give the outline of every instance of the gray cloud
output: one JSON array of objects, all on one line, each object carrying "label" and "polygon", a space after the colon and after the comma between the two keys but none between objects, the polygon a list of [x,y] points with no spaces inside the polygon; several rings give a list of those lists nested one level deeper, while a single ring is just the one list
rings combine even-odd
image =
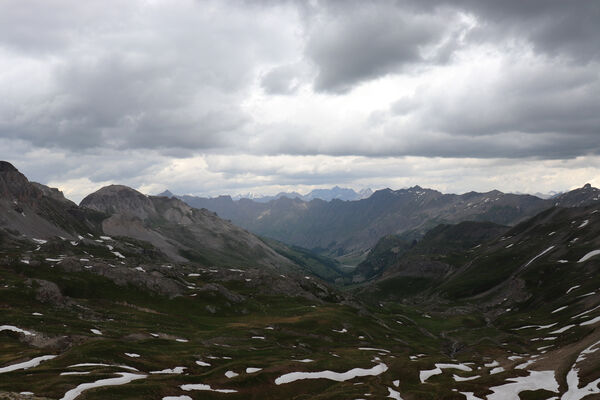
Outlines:
[{"label": "gray cloud", "polygon": [[490,0],[442,0],[438,4],[458,7],[466,12],[475,13],[485,24],[481,33],[490,35],[489,39],[494,40],[505,37],[508,33],[517,38],[524,37],[533,43],[536,50],[551,55],[558,56],[566,54],[574,58],[578,63],[600,58],[600,43],[597,39],[600,35],[600,3],[594,1],[578,0],[572,1],[550,0],[533,0],[529,1],[511,0],[501,2]]},{"label": "gray cloud", "polygon": [[[360,83],[389,74],[399,74],[409,72],[411,66],[446,63],[450,60],[455,50],[467,44],[487,43],[492,45],[519,42],[523,45],[530,44],[536,52],[557,57],[569,57],[573,62],[580,63],[599,59],[600,52],[600,3],[593,1],[579,0],[572,2],[558,0],[506,1],[484,0],[449,0],[427,1],[404,0],[394,1],[381,0],[373,2],[329,2],[320,9],[313,12],[307,21],[309,36],[305,52],[319,72],[314,87],[321,91],[341,93],[347,92]],[[474,27],[461,26],[460,14],[473,16],[478,23]]]},{"label": "gray cloud", "polygon": [[298,64],[288,64],[275,67],[266,72],[261,78],[261,85],[267,94],[281,95],[290,95],[295,93],[299,88],[301,81],[301,79],[306,74]]},{"label": "gray cloud", "polygon": [[[5,0],[0,5],[0,156],[23,166],[24,171],[39,181],[75,182],[85,176],[88,187],[110,181],[139,186],[155,179],[185,187],[191,180],[203,180],[197,190],[275,185],[279,182],[302,185],[350,182],[378,176],[383,180],[399,174],[401,167],[388,174],[381,171],[383,160],[420,155],[440,164],[438,157],[478,159],[486,162],[497,157],[515,159],[571,159],[588,155],[600,155],[600,3],[592,0],[471,0],[283,1],[268,0],[126,1],[30,0]],[[191,166],[189,174],[163,172],[179,162],[209,154],[242,160],[233,166]],[[314,156],[341,158],[354,155],[372,159],[373,163],[322,169]],[[259,165],[255,158],[247,162],[244,155],[290,155],[290,159],[269,165]],[[306,168],[290,169],[286,163],[307,163]],[[420,173],[399,162],[409,175]],[[201,179],[194,174],[195,168],[205,171]]]},{"label": "gray cloud", "polygon": [[[111,12],[111,6],[92,1],[89,7],[80,2],[62,1],[56,11],[46,3],[39,5],[41,11],[50,8],[48,15],[22,6],[21,1],[4,4],[1,14],[7,23],[3,28],[17,33],[0,37],[1,57],[12,57],[15,62],[24,63],[23,58],[31,58],[39,82],[20,79],[16,84],[23,102],[15,101],[0,106],[0,136],[25,140],[42,147],[53,146],[78,150],[89,148],[140,148],[197,150],[230,147],[239,142],[239,135],[249,118],[240,107],[262,63],[271,63],[287,51],[288,38],[272,23],[275,19],[270,13],[234,8],[215,2],[164,4],[124,7],[117,13]],[[67,14],[67,4],[78,4]],[[89,20],[94,11],[97,19]],[[11,14],[16,20],[7,21]]]},{"label": "gray cloud", "polygon": [[352,3],[351,7],[333,7],[323,9],[324,15],[317,15],[308,28],[309,34],[305,52],[316,66],[318,73],[315,83],[315,88],[320,91],[339,93],[347,92],[358,83],[392,73],[402,72],[405,67],[431,59],[435,59],[439,56],[433,48],[433,54],[427,55],[426,48],[438,45],[443,47],[444,59],[448,58],[448,53],[455,44],[443,42],[450,26],[448,19],[454,19],[453,13],[411,14],[389,2],[364,3]]}]

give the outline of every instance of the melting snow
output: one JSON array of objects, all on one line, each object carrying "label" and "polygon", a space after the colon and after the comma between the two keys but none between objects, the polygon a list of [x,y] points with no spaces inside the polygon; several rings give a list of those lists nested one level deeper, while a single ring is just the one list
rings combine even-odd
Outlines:
[{"label": "melting snow", "polygon": [[376,376],[388,370],[387,364],[380,363],[370,369],[356,368],[340,373],[327,370],[318,372],[294,372],[282,375],[275,380],[276,385],[294,382],[294,381],[306,379],[327,379],[340,382],[364,376]]},{"label": "melting snow", "polygon": [[246,368],[246,373],[249,374],[261,371],[262,369],[263,368],[258,368],[248,367],[250,368]]},{"label": "melting snow", "polygon": [[549,333],[552,334],[559,334],[564,332],[574,327],[576,325],[571,324],[564,327],[551,332]]},{"label": "melting snow", "polygon": [[346,333],[348,332],[346,328],[342,328],[344,329],[338,330],[332,329],[333,332],[342,333]]},{"label": "melting snow", "polygon": [[584,322],[579,325],[581,326],[585,326],[594,324],[598,322],[600,322],[600,316],[599,316]]},{"label": "melting snow", "polygon": [[504,368],[502,367],[497,367],[490,370],[490,375],[498,374],[499,373],[504,372]]},{"label": "melting snow", "polygon": [[555,246],[553,245],[548,248],[533,258],[524,266],[526,267],[530,265],[530,264],[540,257],[552,250]]},{"label": "melting snow", "polygon": [[579,260],[578,263],[584,262],[593,257],[600,254],[600,250],[595,250],[588,253]]},{"label": "melting snow", "polygon": [[524,369],[528,367],[530,365],[536,362],[536,360],[529,360],[524,363],[520,364],[515,367],[515,369]]},{"label": "melting snow", "polygon": [[125,255],[124,257],[120,252],[115,251],[111,252],[116,256],[120,258],[125,259]]},{"label": "melting snow", "polygon": [[61,376],[80,375],[86,375],[90,373],[91,372],[85,371],[71,371],[69,372],[64,372],[60,373]]},{"label": "melting snow", "polygon": [[182,396],[167,396],[162,398],[162,400],[194,400],[190,397],[185,395],[180,395]]},{"label": "melting snow", "polygon": [[291,360],[294,361],[298,362],[307,363],[314,362],[314,360],[310,359],[304,359],[300,360]]},{"label": "melting snow", "polygon": [[377,351],[381,352],[390,353],[390,351],[388,350],[376,348],[360,347],[359,350],[366,351]]},{"label": "melting snow", "polygon": [[0,328],[0,332],[3,331],[10,331],[23,334],[27,336],[35,336],[35,334],[17,327],[9,325],[1,325]]},{"label": "melting snow", "polygon": [[181,389],[185,391],[210,391],[222,393],[235,393],[238,391],[231,389],[212,389],[210,385],[202,384],[185,384],[180,386]]},{"label": "melting snow", "polygon": [[181,343],[186,343],[189,341],[186,339],[178,338],[174,340]]},{"label": "melting snow", "polygon": [[573,290],[580,287],[582,285],[576,285],[572,287],[567,290],[566,294],[568,294]]},{"label": "melting snow", "polygon": [[404,400],[400,397],[400,393],[397,391],[393,389],[388,387],[388,394],[387,398],[391,398],[397,400]]},{"label": "melting snow", "polygon": [[485,365],[483,366],[490,368],[499,366],[499,362],[495,360],[490,363],[483,364]]},{"label": "melting snow", "polygon": [[597,306],[591,309],[585,311],[572,317],[571,318],[571,319],[575,319],[579,317],[583,316],[592,312],[599,308],[600,308],[600,305]]},{"label": "melting snow", "polygon": [[581,225],[578,226],[578,228],[582,228],[586,226],[589,222],[589,220],[586,220],[582,222]]},{"label": "melting snow", "polygon": [[207,367],[212,365],[206,362],[204,362],[200,360],[199,360],[195,362],[197,363],[196,364],[200,366],[205,366]]},{"label": "melting snow", "polygon": [[79,396],[83,391],[94,388],[98,387],[109,386],[121,385],[129,383],[134,380],[147,378],[147,375],[136,374],[126,373],[118,373],[119,377],[115,378],[102,379],[94,382],[82,384],[71,390],[66,393],[60,400],[72,400]]},{"label": "melting snow", "polygon": [[515,399],[519,398],[519,393],[523,391],[528,391],[545,390],[553,392],[558,392],[559,386],[554,375],[554,371],[529,371],[530,375],[526,377],[509,378],[508,380],[513,382],[498,386],[489,388],[493,393],[487,396],[487,400],[498,400]]},{"label": "melting snow", "polygon": [[457,382],[467,381],[474,380],[481,377],[478,375],[470,377],[462,377],[455,374],[453,374],[453,379]]},{"label": "melting snow", "polygon": [[423,383],[432,376],[442,374],[442,370],[441,369],[436,367],[437,368],[435,368],[431,370],[426,370],[420,371],[419,375],[421,382],[422,383]]},{"label": "melting snow", "polygon": [[135,368],[130,366],[124,365],[114,365],[102,363],[79,363],[81,364],[76,364],[68,366],[68,368],[92,367],[115,367],[134,371],[138,371],[139,370]]},{"label": "melting snow", "polygon": [[102,332],[100,330],[96,329],[90,329],[90,331],[94,334],[98,335],[102,335]]},{"label": "melting snow", "polygon": [[226,377],[231,379],[232,378],[236,377],[240,374],[233,372],[235,371],[226,371],[225,375]]},{"label": "melting snow", "polygon": [[151,371],[150,374],[182,374],[186,368],[187,367],[174,367],[176,368],[169,369],[165,369],[158,371]]},{"label": "melting snow", "polygon": [[561,311],[567,308],[569,306],[562,306],[564,307],[560,307],[556,309],[551,312],[553,314]]},{"label": "melting snow", "polygon": [[52,359],[56,357],[55,355],[45,355],[47,356],[42,356],[31,359],[31,360],[20,363],[15,364],[0,368],[0,373],[4,373],[11,372],[17,370],[23,369],[27,369],[38,366],[43,362]]},{"label": "melting snow", "polygon": [[39,244],[46,244],[47,242],[47,240],[32,238],[33,241]]},{"label": "melting snow", "polygon": [[135,353],[123,353],[127,356],[132,358],[136,358],[140,357],[140,355]]}]

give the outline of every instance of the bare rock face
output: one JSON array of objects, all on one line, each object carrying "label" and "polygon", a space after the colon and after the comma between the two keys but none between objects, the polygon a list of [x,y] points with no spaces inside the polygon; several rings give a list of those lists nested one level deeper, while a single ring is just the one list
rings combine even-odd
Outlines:
[{"label": "bare rock face", "polygon": [[37,287],[36,290],[36,300],[47,304],[51,304],[55,306],[64,306],[67,304],[67,300],[63,296],[58,286],[53,282],[48,281],[39,279],[35,279],[30,282],[34,282]]},{"label": "bare rock face", "polygon": [[21,173],[11,164],[5,161],[0,161],[0,199],[14,201],[31,205],[35,204],[35,202],[43,197],[42,191],[30,184],[26,177]]},{"label": "bare rock face", "polygon": [[65,204],[69,206],[76,206],[76,204],[69,200],[64,196],[63,192],[56,188],[52,188],[42,184],[35,182],[31,182],[32,185],[43,193],[43,195],[58,201]]}]

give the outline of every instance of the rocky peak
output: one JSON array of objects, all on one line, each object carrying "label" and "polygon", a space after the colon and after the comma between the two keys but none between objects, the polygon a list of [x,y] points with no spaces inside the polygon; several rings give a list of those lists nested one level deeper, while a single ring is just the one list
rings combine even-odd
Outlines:
[{"label": "rocky peak", "polygon": [[10,163],[6,161],[0,161],[0,173],[5,172],[18,172],[18,170]]},{"label": "rocky peak", "polygon": [[52,188],[42,184],[35,182],[31,182],[31,184],[42,192],[44,196],[52,198],[62,203],[66,203],[66,204],[74,206],[76,204],[69,200],[64,196],[63,192],[56,188]]},{"label": "rocky peak", "polygon": [[166,197],[170,198],[176,196],[168,189],[164,191],[156,195],[156,196],[161,197]]},{"label": "rocky peak", "polygon": [[11,201],[16,201],[32,205],[43,196],[42,192],[31,184],[26,177],[15,168],[11,163],[4,161],[0,161],[0,198]]},{"label": "rocky peak", "polygon": [[80,206],[109,214],[120,214],[139,218],[143,220],[156,215],[157,212],[151,200],[143,194],[129,187],[121,185],[109,185],[87,196],[81,201]]}]

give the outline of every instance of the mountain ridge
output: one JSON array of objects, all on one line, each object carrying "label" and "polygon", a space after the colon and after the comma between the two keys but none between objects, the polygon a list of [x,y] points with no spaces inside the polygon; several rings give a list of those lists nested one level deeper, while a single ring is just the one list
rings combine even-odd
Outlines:
[{"label": "mountain ridge", "polygon": [[182,200],[195,207],[208,209],[256,234],[313,250],[329,256],[337,257],[354,253],[363,253],[373,246],[381,237],[391,234],[400,234],[413,231],[416,237],[420,237],[429,229],[441,223],[455,223],[467,220],[486,221],[507,225],[513,225],[553,205],[578,206],[598,201],[597,189],[587,185],[582,188],[567,192],[550,199],[541,199],[532,195],[504,193],[495,190],[484,193],[468,192],[460,195],[442,193],[438,191],[417,186],[405,189],[393,190],[388,188],[375,191],[369,198],[355,201],[332,200],[328,202],[316,199],[306,202],[299,199],[279,198],[263,204],[249,199],[234,200],[229,196],[221,196],[214,198],[202,198],[190,196],[180,196]]}]

